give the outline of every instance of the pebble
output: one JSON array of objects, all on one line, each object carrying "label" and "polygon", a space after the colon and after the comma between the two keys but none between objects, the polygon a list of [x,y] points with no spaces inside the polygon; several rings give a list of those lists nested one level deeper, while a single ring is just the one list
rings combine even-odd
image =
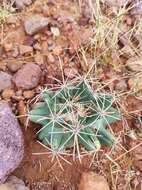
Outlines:
[{"label": "pebble", "polygon": [[16,8],[18,9],[22,9],[26,7],[24,6],[27,6],[31,4],[32,2],[32,0],[15,0]]},{"label": "pebble", "polygon": [[0,190],[29,190],[29,188],[25,186],[24,182],[20,179],[15,176],[10,176],[6,182],[5,184],[0,185]]},{"label": "pebble", "polygon": [[0,70],[2,71],[6,71],[6,69],[7,63],[5,62],[1,62],[0,65]]},{"label": "pebble", "polygon": [[34,58],[35,62],[39,65],[45,64],[44,63],[44,56],[40,54],[37,53]]},{"label": "pebble", "polygon": [[11,109],[7,103],[0,102],[0,129],[1,127],[0,134],[0,183],[2,183],[6,180],[8,175],[16,169],[19,165],[23,158],[24,150],[23,137],[22,132],[20,128],[19,124],[15,116],[12,112]]},{"label": "pebble", "polygon": [[56,37],[60,36],[60,31],[58,27],[51,27],[51,31],[54,36]]},{"label": "pebble", "polygon": [[61,53],[62,55],[62,47],[58,45],[54,47],[53,52],[54,55],[59,56]]},{"label": "pebble", "polygon": [[24,90],[23,95],[26,99],[30,99],[33,98],[34,94],[34,91],[30,90],[26,91],[25,92]]},{"label": "pebble", "polygon": [[19,54],[19,49],[16,45],[14,48],[13,46],[12,55],[15,59]]},{"label": "pebble", "polygon": [[21,69],[16,72],[12,79],[13,83],[15,84],[18,89],[23,89],[28,90],[32,89],[36,87],[40,81],[41,75],[42,74],[41,70],[39,66],[33,63],[28,63],[24,65],[23,65]]},{"label": "pebble", "polygon": [[84,172],[81,177],[81,179],[79,185],[78,190],[110,190],[109,186],[108,185],[107,181],[104,177],[94,173],[95,172]]},{"label": "pebble", "polygon": [[8,52],[12,50],[13,48],[13,44],[11,43],[5,42],[3,46],[5,51]]},{"label": "pebble", "polygon": [[33,53],[33,47],[25,45],[21,45],[20,44],[19,49],[21,55],[29,54]]},{"label": "pebble", "polygon": [[65,67],[64,72],[65,76],[69,78],[67,79],[71,79],[75,77],[76,75],[77,77],[78,72],[76,68],[68,68],[70,67],[66,68]]},{"label": "pebble", "polygon": [[33,15],[32,17],[26,20],[24,24],[25,30],[27,34],[32,35],[38,32],[49,24],[49,19],[45,17],[38,15]]},{"label": "pebble", "polygon": [[39,44],[38,42],[33,45],[33,46],[35,50],[41,50],[41,47],[40,42]]},{"label": "pebble", "polygon": [[18,20],[18,18],[16,16],[12,15],[10,15],[7,19],[7,21],[6,19],[7,24],[17,24]]},{"label": "pebble", "polygon": [[118,81],[115,86],[115,90],[120,91],[126,91],[127,89],[127,85],[126,81],[122,79],[123,80]]},{"label": "pebble", "polygon": [[8,69],[12,72],[16,72],[17,71],[21,68],[24,63],[22,62],[11,62],[13,63],[8,63],[7,65]]},{"label": "pebble", "polygon": [[32,46],[33,46],[34,42],[34,40],[33,36],[26,36],[23,42],[23,45]]},{"label": "pebble", "polygon": [[55,57],[50,53],[48,53],[48,62],[53,63],[55,62]]},{"label": "pebble", "polygon": [[127,68],[132,71],[137,72],[138,72],[142,71],[142,59],[137,57],[133,57],[129,59],[128,60],[126,63]]},{"label": "pebble", "polygon": [[2,98],[4,99],[8,99],[12,98],[15,94],[13,89],[5,89],[2,93]]},{"label": "pebble", "polygon": [[12,81],[11,83],[12,76],[9,74],[5,72],[1,71],[0,72],[0,92],[3,90],[7,88],[11,88],[12,86]]},{"label": "pebble", "polygon": [[133,90],[138,91],[142,90],[142,76],[136,76],[138,77],[135,76],[133,77],[131,77],[128,81],[129,88]]}]

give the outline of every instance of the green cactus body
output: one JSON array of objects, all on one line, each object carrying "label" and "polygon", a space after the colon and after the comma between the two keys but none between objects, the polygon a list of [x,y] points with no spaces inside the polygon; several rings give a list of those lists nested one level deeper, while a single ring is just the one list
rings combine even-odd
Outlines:
[{"label": "green cactus body", "polygon": [[112,146],[115,141],[114,136],[105,128],[110,124],[116,121],[122,119],[117,109],[113,107],[113,99],[111,95],[99,93],[95,94],[91,88],[91,86],[84,81],[80,82],[76,82],[73,84],[68,84],[66,88],[63,87],[55,91],[49,90],[44,90],[42,94],[42,101],[36,104],[30,112],[29,115],[30,120],[41,125],[42,126],[37,135],[38,140],[42,142],[44,145],[49,146],[54,150],[59,150],[64,151],[75,146],[76,140],[80,147],[84,147],[88,151],[100,150],[101,145],[105,145]]}]

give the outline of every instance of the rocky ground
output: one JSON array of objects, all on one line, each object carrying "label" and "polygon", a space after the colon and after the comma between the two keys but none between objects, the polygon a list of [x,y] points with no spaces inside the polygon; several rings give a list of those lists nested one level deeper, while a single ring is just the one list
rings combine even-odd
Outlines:
[{"label": "rocky ground", "polygon": [[[115,0],[59,0],[0,0],[0,101],[0,124],[1,128],[0,137],[0,175],[0,181],[3,182],[8,174],[13,175],[8,178],[5,184],[0,186],[0,190],[29,190],[72,190],[76,189],[83,190],[142,190],[142,184],[142,98],[142,2],[138,0],[123,0],[119,1]],[[73,160],[71,165],[61,160],[64,171],[62,170],[58,161],[51,163],[51,155],[36,155],[32,153],[37,153],[46,152],[44,148],[36,142],[36,132],[38,127],[31,123],[27,122],[27,113],[33,102],[42,89],[55,83],[57,79],[62,80],[62,72],[66,78],[71,79],[76,75],[89,75],[94,81],[94,90],[100,89],[114,94],[117,102],[124,118],[123,121],[116,123],[112,128],[118,139],[118,144],[112,149],[104,148],[94,157],[88,155],[82,159],[82,163]],[[23,156],[23,146],[25,146],[25,152],[23,160],[19,167],[15,170],[20,161]],[[10,162],[7,162],[5,168],[3,164],[10,154],[12,157]],[[3,101],[9,103],[5,105]],[[22,138],[21,131],[24,133]],[[6,138],[10,139],[8,142]]]}]

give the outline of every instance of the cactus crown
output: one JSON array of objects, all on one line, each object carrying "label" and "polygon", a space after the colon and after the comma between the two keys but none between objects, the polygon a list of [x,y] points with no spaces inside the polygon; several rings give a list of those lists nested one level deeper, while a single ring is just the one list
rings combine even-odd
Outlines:
[{"label": "cactus crown", "polygon": [[84,80],[67,83],[57,90],[47,89],[42,92],[42,101],[35,104],[33,108],[29,113],[30,120],[43,126],[38,132],[37,136],[39,141],[45,145],[51,147],[52,150],[59,150],[63,152],[69,148],[73,148],[74,150],[80,148],[80,150],[95,151],[100,149],[101,145],[106,145],[111,146],[115,141],[114,137],[106,128],[106,126],[120,119],[120,115],[117,109],[113,107],[113,97],[109,94],[102,93],[98,93],[94,94],[92,89],[90,85]]}]

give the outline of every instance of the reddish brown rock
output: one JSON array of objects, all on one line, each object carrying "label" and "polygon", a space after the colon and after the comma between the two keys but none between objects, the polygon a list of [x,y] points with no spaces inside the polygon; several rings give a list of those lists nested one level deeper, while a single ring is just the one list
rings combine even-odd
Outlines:
[{"label": "reddish brown rock", "polygon": [[14,84],[15,84],[18,89],[23,89],[28,90],[33,88],[37,86],[40,81],[41,74],[41,70],[39,66],[35,64],[31,63],[24,65],[21,69],[17,71],[13,77],[13,79],[12,79]]},{"label": "reddish brown rock", "polygon": [[19,9],[22,9],[26,7],[24,6],[27,6],[31,4],[32,2],[32,0],[15,0],[16,7]]},{"label": "reddish brown rock", "polygon": [[26,33],[30,35],[32,35],[38,32],[42,29],[47,26],[49,22],[48,18],[40,16],[41,15],[33,15],[32,17],[26,20],[24,24]]}]

